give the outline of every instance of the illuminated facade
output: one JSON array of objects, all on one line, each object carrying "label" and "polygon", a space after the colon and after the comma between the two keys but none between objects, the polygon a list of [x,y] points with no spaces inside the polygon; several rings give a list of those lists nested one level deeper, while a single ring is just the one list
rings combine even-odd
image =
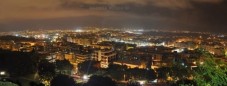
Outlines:
[{"label": "illuminated facade", "polygon": [[98,61],[100,61],[101,67],[102,68],[108,68],[109,62],[110,60],[115,58],[116,56],[116,52],[115,54],[114,50],[110,49],[103,49],[101,50],[97,50],[93,53],[92,57],[93,56],[92,58]]},{"label": "illuminated facade", "polygon": [[73,43],[77,43],[79,45],[87,46],[91,46],[92,44],[96,44],[97,42],[97,40],[96,39],[86,38],[81,38],[71,37],[67,37],[67,41]]}]

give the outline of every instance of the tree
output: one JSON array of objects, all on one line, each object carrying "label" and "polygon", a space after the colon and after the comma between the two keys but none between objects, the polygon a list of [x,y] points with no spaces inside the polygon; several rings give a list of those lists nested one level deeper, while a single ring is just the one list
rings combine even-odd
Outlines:
[{"label": "tree", "polygon": [[158,77],[160,79],[166,80],[169,75],[170,71],[171,71],[170,67],[162,67],[157,69]]},{"label": "tree", "polygon": [[197,86],[197,85],[195,81],[186,79],[181,79],[183,80],[179,80],[175,83],[170,86]]},{"label": "tree", "polygon": [[86,86],[116,86],[116,84],[111,78],[107,77],[100,76],[94,75],[95,76],[91,76],[89,80],[85,85]]},{"label": "tree", "polygon": [[58,75],[52,79],[50,83],[50,86],[76,86],[76,82],[73,80],[74,79],[66,75]]},{"label": "tree", "polygon": [[195,73],[194,78],[198,85],[201,86],[227,86],[227,73],[226,75],[227,71],[227,67],[226,63],[225,63],[222,61],[216,61],[214,57],[214,56],[209,53],[205,51],[202,52],[204,57],[205,57],[204,60],[204,64],[199,64],[198,68],[196,70],[195,68]]},{"label": "tree", "polygon": [[139,82],[130,82],[132,83],[127,83],[127,86],[141,86]]},{"label": "tree", "polygon": [[70,75],[73,68],[73,65],[67,60],[56,60],[56,68],[58,73],[63,74]]},{"label": "tree", "polygon": [[37,83],[32,81],[28,84],[31,86],[45,86],[45,85],[41,83]]},{"label": "tree", "polygon": [[51,63],[44,59],[45,60],[41,60],[38,64],[38,73],[41,79],[45,80],[49,80],[48,81],[52,79],[55,75],[55,65],[52,63]]},{"label": "tree", "polygon": [[16,84],[11,82],[4,82],[0,81],[0,86],[20,86]]},{"label": "tree", "polygon": [[146,80],[152,81],[157,78],[156,74],[154,70],[150,69],[151,70],[146,70],[145,74],[146,76],[145,75]]},{"label": "tree", "polygon": [[110,64],[108,69],[107,70],[107,74],[109,74],[113,79],[118,80],[124,80],[127,69],[127,66],[123,66],[114,64]]},{"label": "tree", "polygon": [[172,67],[170,67],[171,70],[169,74],[174,80],[178,80],[185,79],[192,74],[192,72],[188,66],[187,61],[185,58],[181,58],[180,56],[176,54],[174,60]]},{"label": "tree", "polygon": [[100,63],[99,62],[90,60],[83,62],[78,64],[78,68],[79,72],[86,74],[93,74],[98,71],[98,65],[96,65]]},{"label": "tree", "polygon": [[126,74],[132,78],[132,79],[136,79],[147,80],[151,81],[157,78],[157,77],[154,70],[150,69],[149,70],[136,68],[132,68],[134,69],[128,69],[128,73],[127,71],[128,74]]},{"label": "tree", "polygon": [[189,77],[191,73],[190,68],[188,68],[180,64],[176,64],[172,67],[171,68],[170,76],[171,76],[176,80],[184,79],[188,77],[188,75]]},{"label": "tree", "polygon": [[145,73],[147,72],[143,71],[146,69],[132,68],[134,69],[128,69],[127,72],[128,74],[126,75],[130,76],[131,79],[145,79],[144,76],[145,78]]},{"label": "tree", "polygon": [[39,59],[37,54],[33,52],[15,52],[4,50],[0,50],[0,68],[7,70],[9,72],[10,76],[16,77],[19,76],[23,76],[31,74],[34,74],[36,71],[38,59]]}]

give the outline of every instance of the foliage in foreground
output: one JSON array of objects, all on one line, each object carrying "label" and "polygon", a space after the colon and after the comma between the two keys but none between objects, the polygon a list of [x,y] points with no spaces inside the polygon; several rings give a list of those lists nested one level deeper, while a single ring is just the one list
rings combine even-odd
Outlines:
[{"label": "foliage in foreground", "polygon": [[19,85],[9,82],[4,82],[0,81],[0,86],[17,86]]},{"label": "foliage in foreground", "polygon": [[226,76],[227,70],[227,65],[222,61],[218,61],[214,59],[214,56],[207,52],[203,52],[204,58],[205,56],[204,60],[204,64],[200,64],[196,70],[195,71],[195,76],[194,78],[198,85],[199,86],[227,86],[227,74]]}]

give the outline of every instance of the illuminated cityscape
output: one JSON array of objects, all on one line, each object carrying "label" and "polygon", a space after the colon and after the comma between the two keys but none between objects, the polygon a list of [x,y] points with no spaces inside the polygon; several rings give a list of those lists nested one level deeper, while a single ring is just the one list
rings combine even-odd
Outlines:
[{"label": "illuminated cityscape", "polygon": [[0,86],[227,86],[227,18],[227,0],[32,0],[0,0]]},{"label": "illuminated cityscape", "polygon": [[[227,61],[226,57],[227,49],[226,44],[227,42],[225,34],[215,34],[199,32],[179,31],[144,30],[140,29],[135,30],[129,29],[111,29],[105,28],[85,27],[80,29],[66,30],[53,30],[31,31],[10,32],[1,34],[1,51],[4,52],[37,54],[39,61],[37,64],[42,65],[42,61],[47,61],[48,64],[56,65],[55,68],[53,76],[51,76],[39,73],[43,71],[50,72],[50,70],[39,69],[35,72],[39,75],[35,74],[33,79],[41,82],[47,85],[50,83],[51,77],[53,78],[55,74],[64,74],[72,77],[77,83],[86,83],[91,75],[97,75],[108,76],[115,80],[117,84],[125,84],[135,82],[137,82],[144,86],[151,85],[156,85],[160,84],[164,85],[168,82],[173,84],[176,80],[185,79],[193,80],[193,73],[188,72],[194,70],[200,65],[203,65],[205,58],[199,51],[206,51],[215,56],[215,60]],[[16,74],[11,74],[13,71],[2,70],[1,75],[10,74],[6,76],[19,76]],[[147,73],[147,72],[151,73],[144,76],[140,74],[135,75],[132,73]],[[176,75],[176,73],[180,73],[186,69],[188,73],[182,73],[182,75]],[[184,67],[184,69],[174,69],[175,66]],[[9,65],[8,63],[4,63],[5,65]],[[21,58],[16,56],[15,56],[15,58]],[[115,73],[120,73],[116,75]],[[149,77],[145,76],[149,75]]]}]

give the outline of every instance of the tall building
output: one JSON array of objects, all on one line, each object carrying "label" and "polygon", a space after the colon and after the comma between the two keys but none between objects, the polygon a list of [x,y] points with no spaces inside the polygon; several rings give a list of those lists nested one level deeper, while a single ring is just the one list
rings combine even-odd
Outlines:
[{"label": "tall building", "polygon": [[94,51],[93,56],[92,54],[92,58],[98,61],[100,61],[101,68],[108,68],[109,62],[111,60],[115,58],[116,56],[116,54],[113,49],[102,49]]},{"label": "tall building", "polygon": [[154,54],[152,57],[151,68],[154,69],[158,68],[162,66],[162,55],[160,54]]}]

